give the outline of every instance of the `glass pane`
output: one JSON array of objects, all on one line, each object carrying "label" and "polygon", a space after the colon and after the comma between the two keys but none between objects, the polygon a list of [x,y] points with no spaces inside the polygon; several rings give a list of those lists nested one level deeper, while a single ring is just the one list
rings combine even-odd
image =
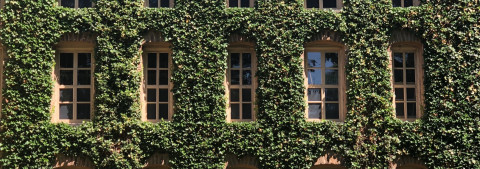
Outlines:
[{"label": "glass pane", "polygon": [[327,103],[325,104],[326,108],[325,106],[326,114],[325,112],[326,119],[339,119],[339,104],[337,103]]},{"label": "glass pane", "polygon": [[317,88],[319,89],[315,88],[309,88],[307,93],[308,99],[308,101],[321,101],[321,89]]},{"label": "glass pane", "polygon": [[73,89],[60,89],[60,101],[63,102],[72,102],[73,100]]},{"label": "glass pane", "polygon": [[251,102],[251,94],[252,96],[251,91],[251,89],[243,89],[242,92],[242,101],[247,102]]},{"label": "glass pane", "polygon": [[401,7],[401,0],[394,0],[392,1],[393,7]]},{"label": "glass pane", "polygon": [[73,104],[60,104],[60,110],[59,108],[60,113],[59,115],[60,117],[58,118],[63,119],[73,119]]},{"label": "glass pane", "polygon": [[167,96],[169,96],[168,89],[159,89],[159,102],[168,102],[169,98],[168,100],[169,97]]},{"label": "glass pane", "polygon": [[148,104],[147,107],[147,119],[151,119],[155,120],[156,118],[156,104]]},{"label": "glass pane", "polygon": [[92,1],[90,0],[79,0],[79,8],[85,8],[92,7]]},{"label": "glass pane", "polygon": [[250,3],[248,2],[251,0],[241,0],[241,7],[250,7]]},{"label": "glass pane", "polygon": [[252,83],[252,75],[250,70],[244,70],[243,73],[242,81],[242,85],[251,85]]},{"label": "glass pane", "polygon": [[414,101],[416,100],[415,93],[415,88],[407,88],[407,100],[410,101]]},{"label": "glass pane", "polygon": [[168,119],[168,104],[159,104],[159,119],[169,120]]},{"label": "glass pane", "polygon": [[250,103],[246,104],[242,104],[242,119],[252,119],[252,104]]},{"label": "glass pane", "polygon": [[75,6],[75,0],[61,0],[61,6],[70,8],[74,8]]},{"label": "glass pane", "polygon": [[90,104],[77,104],[77,119],[90,119]]},{"label": "glass pane", "polygon": [[157,58],[156,53],[148,53],[148,68],[157,68]]},{"label": "glass pane", "polygon": [[148,78],[147,82],[148,80],[147,84],[150,85],[156,85],[156,70],[148,70],[147,73],[147,80]]},{"label": "glass pane", "polygon": [[149,0],[149,7],[154,8],[158,8],[158,0]]},{"label": "glass pane", "polygon": [[238,7],[238,0],[229,0],[229,7]]},{"label": "glass pane", "polygon": [[249,53],[243,53],[242,58],[242,67],[245,68],[251,68],[251,54]]},{"label": "glass pane", "polygon": [[404,99],[404,94],[403,90],[404,92],[403,88],[395,88],[395,100],[399,101],[403,101]]},{"label": "glass pane", "polygon": [[161,0],[161,7],[165,7],[166,8],[170,7],[169,0]]},{"label": "glass pane", "polygon": [[404,7],[408,7],[413,6],[413,0],[404,0]]},{"label": "glass pane", "polygon": [[406,82],[411,84],[415,83],[415,70],[406,70]]},{"label": "glass pane", "polygon": [[338,88],[326,88],[325,91],[325,100],[328,101],[336,101],[340,100],[338,98]]},{"label": "glass pane", "polygon": [[407,103],[407,118],[416,118],[416,103]]},{"label": "glass pane", "polygon": [[239,91],[239,89],[231,89],[230,92],[230,101],[233,102],[238,102],[239,100],[239,94],[240,96]]},{"label": "glass pane", "polygon": [[156,102],[156,89],[148,89],[147,92],[147,102]]},{"label": "glass pane", "polygon": [[240,68],[240,54],[238,53],[231,53],[231,60],[230,58],[231,66],[230,64],[231,68]]},{"label": "glass pane", "polygon": [[396,116],[399,117],[404,117],[404,103],[396,103],[396,109],[395,107],[396,111]]},{"label": "glass pane", "polygon": [[338,70],[333,70],[327,69],[325,73],[325,84],[333,85],[337,85],[338,83]]},{"label": "glass pane", "polygon": [[240,119],[240,112],[239,108],[240,110],[239,104],[231,104],[231,119]]},{"label": "glass pane", "polygon": [[63,85],[73,85],[73,71],[71,70],[61,70],[60,73],[60,84]]},{"label": "glass pane", "polygon": [[88,88],[80,88],[78,89],[77,90],[77,101],[80,102],[90,102],[90,89]]},{"label": "glass pane", "polygon": [[60,56],[60,68],[73,68],[73,60],[74,54],[72,53],[61,53]]},{"label": "glass pane", "polygon": [[394,63],[394,67],[401,68],[403,68],[403,54],[401,53],[394,53],[394,57],[393,59]]},{"label": "glass pane", "polygon": [[405,56],[406,63],[406,67],[413,68],[414,68],[415,64],[414,53],[406,53]]},{"label": "glass pane", "polygon": [[319,0],[306,0],[306,4],[307,8],[319,8],[320,7],[319,4]]},{"label": "glass pane", "polygon": [[167,65],[169,65],[168,60],[168,55],[169,57],[168,53],[160,53],[159,58],[159,67],[162,68],[166,68],[170,67]]},{"label": "glass pane", "polygon": [[78,56],[78,68],[90,68],[91,66],[91,54],[89,53],[79,53]]},{"label": "glass pane", "polygon": [[321,119],[321,104],[308,104],[308,118],[313,119]]},{"label": "glass pane", "polygon": [[325,67],[330,68],[337,68],[338,66],[338,54],[336,53],[326,53],[325,56]]},{"label": "glass pane", "polygon": [[309,69],[308,72],[308,84],[316,85],[320,85],[322,84],[322,80],[321,76],[322,76],[321,70],[317,69]]},{"label": "glass pane", "polygon": [[311,67],[321,67],[321,53],[319,52],[308,52],[308,66]]},{"label": "glass pane", "polygon": [[90,85],[91,83],[91,75],[90,70],[78,70],[78,77],[77,84],[80,85]]},{"label": "glass pane", "polygon": [[159,85],[168,85],[168,80],[169,82],[168,77],[168,70],[159,70]]},{"label": "glass pane", "polygon": [[336,5],[336,0],[323,0],[323,8],[334,8],[338,7]]},{"label": "glass pane", "polygon": [[401,70],[394,70],[394,82],[397,83],[403,83],[403,70],[399,69]]},{"label": "glass pane", "polygon": [[240,84],[240,71],[238,70],[231,70],[231,78],[230,82],[232,85],[236,85]]}]

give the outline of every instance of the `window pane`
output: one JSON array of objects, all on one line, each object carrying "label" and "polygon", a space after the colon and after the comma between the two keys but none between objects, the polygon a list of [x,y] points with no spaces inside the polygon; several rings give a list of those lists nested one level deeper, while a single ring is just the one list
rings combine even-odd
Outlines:
[{"label": "window pane", "polygon": [[401,68],[403,68],[403,54],[401,53],[394,53],[394,57],[393,59],[394,63],[394,67]]},{"label": "window pane", "polygon": [[73,89],[60,89],[60,101],[63,102],[72,102],[73,100]]},{"label": "window pane", "polygon": [[406,53],[405,56],[406,63],[406,67],[408,67],[413,68],[415,65],[414,53]]},{"label": "window pane", "polygon": [[242,101],[247,102],[251,102],[251,94],[252,96],[251,91],[251,89],[243,89],[242,92]]},{"label": "window pane", "polygon": [[231,60],[230,58],[231,66],[230,64],[231,68],[240,68],[240,54],[238,53],[231,53]]},{"label": "window pane", "polygon": [[338,54],[336,53],[326,53],[325,60],[325,67],[330,68],[337,68],[338,66]]},{"label": "window pane", "polygon": [[78,68],[90,68],[91,66],[91,54],[89,53],[79,53],[78,56]]},{"label": "window pane", "polygon": [[239,107],[240,109],[239,104],[231,104],[231,119],[240,119],[240,115],[239,111],[240,113]]},{"label": "window pane", "polygon": [[238,102],[239,100],[239,94],[240,96],[239,91],[239,89],[231,89],[230,92],[230,101],[233,102]]},{"label": "window pane", "polygon": [[156,53],[148,53],[148,68],[157,68],[157,58]]},{"label": "window pane", "polygon": [[147,81],[148,85],[156,85],[156,70],[148,70],[147,77],[148,75],[147,79],[148,79]]},{"label": "window pane", "polygon": [[404,92],[403,88],[395,88],[395,100],[399,101],[403,101],[404,99],[404,94],[403,90]]},{"label": "window pane", "polygon": [[77,104],[77,119],[90,119],[90,104]]},{"label": "window pane", "polygon": [[168,53],[160,53],[159,58],[159,67],[162,68],[166,68],[170,67],[167,65],[169,65],[168,60]]},{"label": "window pane", "polygon": [[159,119],[169,120],[168,119],[168,104],[159,104]]},{"label": "window pane", "polygon": [[229,0],[229,7],[238,7],[238,0]]},{"label": "window pane", "polygon": [[61,116],[58,118],[63,119],[73,119],[73,104],[60,104],[60,112],[59,116]]},{"label": "window pane", "polygon": [[396,103],[396,109],[395,107],[396,111],[396,116],[399,117],[404,117],[404,103]]},{"label": "window pane", "polygon": [[338,88],[326,88],[325,91],[325,100],[328,101],[336,101],[340,100],[338,98]]},{"label": "window pane", "polygon": [[413,6],[413,0],[404,0],[404,7],[408,7]]},{"label": "window pane", "polygon": [[313,119],[321,119],[321,104],[308,104],[308,118]]},{"label": "window pane", "polygon": [[335,70],[327,69],[325,73],[325,84],[333,85],[337,85],[338,83],[338,70]]},{"label": "window pane", "polygon": [[401,7],[401,0],[394,0],[392,1],[393,7]]},{"label": "window pane", "polygon": [[338,7],[336,5],[336,0],[323,0],[323,8],[334,8]]},{"label": "window pane", "polygon": [[88,88],[81,88],[77,89],[77,101],[82,102],[89,102],[90,100],[90,89]]},{"label": "window pane", "polygon": [[416,118],[416,103],[407,103],[407,118]]},{"label": "window pane", "polygon": [[308,52],[308,66],[311,67],[321,67],[321,53],[319,52]]},{"label": "window pane", "polygon": [[161,0],[161,7],[165,7],[166,8],[170,7],[169,0]]},{"label": "window pane", "polygon": [[250,103],[246,104],[242,104],[242,119],[252,119],[252,104]]},{"label": "window pane", "polygon": [[250,7],[250,3],[248,2],[251,0],[241,0],[241,7]]},{"label": "window pane", "polygon": [[92,1],[90,0],[79,0],[79,8],[85,8],[92,7]]},{"label": "window pane", "polygon": [[61,53],[60,56],[60,68],[73,68],[73,60],[74,54],[72,53]]},{"label": "window pane", "polygon": [[148,89],[147,92],[147,102],[156,102],[156,89]]},{"label": "window pane", "polygon": [[403,70],[394,70],[394,82],[397,83],[403,83]]},{"label": "window pane", "polygon": [[75,0],[61,0],[61,6],[70,8],[74,8],[75,6]]},{"label": "window pane", "polygon": [[149,7],[154,8],[158,8],[158,0],[149,0]]},{"label": "window pane", "polygon": [[415,83],[415,70],[406,70],[406,82],[411,84],[414,83]]},{"label": "window pane", "polygon": [[73,71],[71,70],[61,70],[60,73],[60,84],[63,85],[73,85]]},{"label": "window pane", "polygon": [[306,4],[307,8],[319,8],[320,7],[319,4],[319,0],[306,0]]},{"label": "window pane", "polygon": [[321,101],[321,89],[317,88],[319,89],[313,88],[309,88],[307,93],[308,99],[308,101]]},{"label": "window pane", "polygon": [[410,101],[414,101],[416,100],[415,95],[415,88],[407,88],[407,100]]},{"label": "window pane", "polygon": [[339,119],[339,104],[337,103],[327,103],[325,104],[326,108],[325,106],[326,114],[325,112],[326,119]]},{"label": "window pane", "polygon": [[159,102],[168,102],[169,99],[168,98],[169,94],[168,96],[168,89],[159,89]]},{"label": "window pane", "polygon": [[156,118],[156,104],[148,104],[147,107],[147,119],[151,119],[155,120]]},{"label": "window pane", "polygon": [[322,80],[321,76],[322,76],[321,70],[317,69],[309,69],[308,72],[308,84],[316,85],[320,85],[322,84]]},{"label": "window pane", "polygon": [[251,68],[251,54],[249,53],[243,53],[242,56],[242,67],[245,68]]},{"label": "window pane", "polygon": [[240,71],[238,70],[231,70],[231,78],[230,82],[232,85],[236,85],[240,84]]},{"label": "window pane", "polygon": [[250,70],[244,70],[243,72],[242,85],[251,85],[252,83],[252,75]]},{"label": "window pane", "polygon": [[78,77],[77,84],[80,85],[89,85],[91,84],[91,80],[90,76],[91,78],[90,70],[78,70]]},{"label": "window pane", "polygon": [[168,70],[160,70],[159,73],[159,85],[168,85],[168,80],[169,82],[168,77]]}]

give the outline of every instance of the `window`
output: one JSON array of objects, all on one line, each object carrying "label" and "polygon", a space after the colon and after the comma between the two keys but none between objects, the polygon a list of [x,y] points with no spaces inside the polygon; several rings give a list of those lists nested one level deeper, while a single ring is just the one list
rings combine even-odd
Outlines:
[{"label": "window", "polygon": [[393,7],[406,7],[415,6],[419,6],[420,4],[419,0],[392,0],[392,3]]},{"label": "window", "polygon": [[170,82],[171,54],[166,50],[164,51],[147,51],[144,57],[144,63],[143,63],[145,71],[144,72],[146,84],[145,89],[146,99],[145,116],[147,121],[156,122],[163,120],[170,120],[173,113],[172,104],[173,97],[170,91],[172,87],[172,83]]},{"label": "window", "polygon": [[394,98],[396,117],[405,120],[413,120],[421,117],[421,109],[422,85],[421,78],[423,73],[422,66],[423,61],[419,51],[415,48],[401,46],[399,47],[392,47],[393,73],[393,80]]},{"label": "window", "polygon": [[345,92],[344,85],[344,53],[341,52],[340,48],[327,48],[321,47],[317,48],[313,47],[307,49],[305,53],[305,71],[307,82],[307,99],[308,105],[307,116],[308,120],[319,120],[326,119],[336,121],[342,121],[344,117],[345,106],[344,97]]},{"label": "window", "polygon": [[227,5],[227,7],[233,8],[234,7],[239,7],[243,8],[254,7],[254,0],[228,0]]},{"label": "window", "polygon": [[254,77],[256,68],[256,58],[253,49],[239,48],[229,48],[228,67],[227,73],[228,83],[229,103],[228,114],[228,120],[233,121],[253,121],[255,118],[254,108],[255,98],[255,91],[256,81]]},{"label": "window", "polygon": [[60,50],[56,57],[56,63],[55,73],[57,78],[55,88],[55,94],[53,99],[55,100],[55,108],[54,108],[56,116],[54,119],[61,122],[78,123],[91,119],[93,110],[94,89],[93,84],[94,84],[93,77],[93,60],[92,51],[64,51]]},{"label": "window", "polygon": [[328,9],[341,9],[343,5],[342,1],[340,0],[305,0],[305,7],[307,8],[311,8]]},{"label": "window", "polygon": [[174,1],[172,0],[146,0],[146,6],[152,8],[173,8],[174,6]]},{"label": "window", "polygon": [[92,0],[59,0],[59,2],[60,6],[68,8],[88,8],[93,6]]}]

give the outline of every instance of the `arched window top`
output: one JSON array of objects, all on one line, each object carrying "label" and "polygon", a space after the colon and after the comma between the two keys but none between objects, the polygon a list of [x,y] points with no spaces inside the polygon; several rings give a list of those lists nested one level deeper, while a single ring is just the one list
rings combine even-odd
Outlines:
[{"label": "arched window top", "polygon": [[94,168],[94,164],[89,159],[82,157],[68,157],[60,154],[56,156],[56,162],[53,168],[56,169],[92,169]]}]

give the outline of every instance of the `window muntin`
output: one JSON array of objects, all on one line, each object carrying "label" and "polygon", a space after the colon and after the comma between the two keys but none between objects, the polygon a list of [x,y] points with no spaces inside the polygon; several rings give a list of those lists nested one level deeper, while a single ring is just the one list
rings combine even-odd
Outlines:
[{"label": "window muntin", "polygon": [[146,0],[145,2],[145,6],[151,8],[173,8],[174,6],[174,0]]},{"label": "window muntin", "polygon": [[57,74],[57,89],[56,87],[57,96],[55,105],[58,116],[54,118],[62,122],[78,123],[83,121],[87,121],[91,119],[93,111],[93,101],[94,97],[93,84],[93,59],[92,52],[88,51],[83,52],[77,51],[60,51],[56,58],[57,64],[55,73]]},{"label": "window muntin", "polygon": [[420,105],[421,87],[419,77],[421,72],[420,57],[415,50],[403,49],[399,48],[392,51],[392,61],[393,79],[394,99],[395,113],[396,117],[402,119],[402,120],[415,119],[420,117]]},{"label": "window muntin", "polygon": [[244,8],[254,7],[254,2],[256,1],[252,0],[227,0],[227,7],[231,8],[235,7]]},{"label": "window muntin", "polygon": [[254,78],[256,67],[256,62],[254,53],[252,51],[243,49],[238,49],[236,50],[230,50],[228,60],[228,68],[227,73],[229,96],[229,107],[228,116],[230,121],[253,121],[255,118],[254,106],[255,100],[255,87],[256,83]]},{"label": "window muntin", "polygon": [[406,7],[415,6],[419,6],[420,4],[419,0],[392,0],[392,3],[393,7]]},{"label": "window muntin", "polygon": [[86,8],[93,7],[93,3],[92,0],[59,0],[59,5],[63,7],[70,8]]},{"label": "window muntin", "polygon": [[305,8],[309,9],[313,8],[324,9],[341,9],[343,5],[342,0],[305,0],[304,4]]},{"label": "window muntin", "polygon": [[167,52],[147,52],[143,63],[145,70],[144,72],[145,76],[146,87],[145,91],[146,97],[145,104],[146,102],[145,112],[147,121],[156,122],[163,120],[170,120],[173,113],[172,106],[173,100],[171,92],[170,92],[172,85],[170,81],[171,71],[170,69],[171,65],[171,54]]}]

